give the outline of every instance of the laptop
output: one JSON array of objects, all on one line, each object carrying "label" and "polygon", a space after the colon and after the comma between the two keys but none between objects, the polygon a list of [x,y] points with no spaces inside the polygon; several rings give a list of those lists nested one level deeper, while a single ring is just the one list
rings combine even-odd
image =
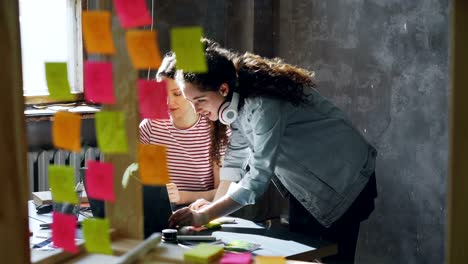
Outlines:
[{"label": "laptop", "polygon": [[[172,210],[166,186],[143,186],[142,192],[143,196],[144,229],[144,237],[146,238],[155,232],[160,232],[164,229],[168,228],[168,219],[172,214]],[[90,207],[94,217],[103,218],[105,217],[105,203],[101,200],[92,199],[88,197]]]}]

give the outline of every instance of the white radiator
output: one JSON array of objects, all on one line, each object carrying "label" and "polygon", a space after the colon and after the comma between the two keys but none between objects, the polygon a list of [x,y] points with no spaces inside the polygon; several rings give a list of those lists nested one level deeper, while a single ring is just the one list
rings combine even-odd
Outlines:
[{"label": "white radiator", "polygon": [[30,192],[43,191],[49,190],[48,175],[48,167],[50,164],[59,165],[65,165],[73,167],[75,170],[75,181],[78,182],[80,174],[80,168],[85,166],[85,160],[99,160],[103,161],[104,157],[97,148],[87,147],[89,148],[84,149],[79,153],[71,152],[60,150],[44,150],[33,152],[28,152],[28,164],[29,186]]}]

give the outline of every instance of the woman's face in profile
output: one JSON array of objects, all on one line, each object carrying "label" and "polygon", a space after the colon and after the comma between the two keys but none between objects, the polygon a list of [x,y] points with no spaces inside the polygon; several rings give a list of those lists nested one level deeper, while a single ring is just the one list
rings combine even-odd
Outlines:
[{"label": "woman's face in profile", "polygon": [[207,118],[212,121],[218,120],[218,112],[220,105],[224,102],[225,98],[220,91],[202,91],[196,86],[190,83],[186,82],[181,88],[185,98],[193,105],[195,112],[205,116]]},{"label": "woman's face in profile", "polygon": [[162,78],[166,81],[168,97],[167,102],[168,106],[169,114],[172,120],[182,119],[188,116],[194,115],[195,113],[189,101],[185,99],[182,93],[175,80],[168,78]]}]

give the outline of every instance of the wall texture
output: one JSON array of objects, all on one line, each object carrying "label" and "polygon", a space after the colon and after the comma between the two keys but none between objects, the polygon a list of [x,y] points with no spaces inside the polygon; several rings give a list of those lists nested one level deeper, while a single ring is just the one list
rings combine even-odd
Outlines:
[{"label": "wall texture", "polygon": [[393,263],[398,260],[407,263],[443,263],[446,207],[448,144],[448,112],[449,80],[448,73],[449,5],[448,0],[359,0],[347,1],[293,0],[279,2],[279,23],[274,33],[276,37],[275,55],[283,58],[290,62],[316,71],[320,91],[345,110],[359,129],[378,149],[377,179],[379,195],[374,213],[362,226],[357,253],[357,263]]}]

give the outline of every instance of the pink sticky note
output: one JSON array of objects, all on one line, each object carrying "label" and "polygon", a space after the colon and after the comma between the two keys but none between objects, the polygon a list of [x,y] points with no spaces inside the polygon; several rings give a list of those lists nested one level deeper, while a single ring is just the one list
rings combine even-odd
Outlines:
[{"label": "pink sticky note", "polygon": [[114,3],[118,17],[123,28],[128,28],[141,26],[152,25],[152,19],[148,10],[145,0],[114,0]]},{"label": "pink sticky note", "polygon": [[252,254],[248,252],[245,253],[226,253],[223,257],[220,262],[220,264],[251,264]]},{"label": "pink sticky note", "polygon": [[66,251],[73,253],[78,253],[78,248],[75,243],[75,235],[77,223],[76,217],[73,215],[64,214],[56,212],[53,212],[52,235],[52,241],[54,246],[62,248]]},{"label": "pink sticky note", "polygon": [[113,83],[112,68],[112,64],[108,62],[96,62],[86,61],[84,67],[84,84],[85,96],[86,100],[96,103],[114,104],[116,101],[114,93]]},{"label": "pink sticky note", "polygon": [[152,80],[149,81],[141,79],[138,82],[138,89],[139,107],[140,113],[142,118],[159,119],[168,119],[169,117],[168,113],[167,98],[167,89],[166,82],[163,80],[159,82]]},{"label": "pink sticky note", "polygon": [[86,170],[85,181],[87,193],[88,197],[100,200],[115,201],[115,196],[113,182],[114,167],[112,163],[107,163],[89,160],[86,164],[87,168]]}]

